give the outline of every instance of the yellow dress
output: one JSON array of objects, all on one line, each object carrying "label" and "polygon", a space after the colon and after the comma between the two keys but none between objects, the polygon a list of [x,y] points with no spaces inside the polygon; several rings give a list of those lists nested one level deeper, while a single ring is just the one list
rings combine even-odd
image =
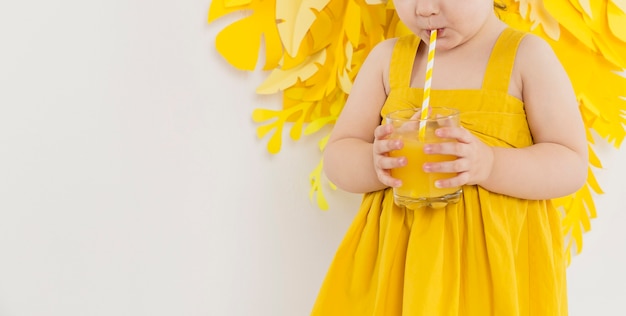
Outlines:
[{"label": "yellow dress", "polygon": [[[409,210],[395,206],[391,188],[365,194],[359,211],[340,246],[325,278],[311,315],[320,316],[348,316],[393,315],[437,316],[441,315],[498,316],[534,315],[541,316],[567,315],[566,268],[560,214],[548,200],[524,200],[490,192],[479,186],[464,186],[461,202],[439,209],[426,208]],[[461,124],[484,142],[492,146],[515,148],[530,146],[532,142],[523,102],[507,93],[517,47],[524,34],[509,28],[502,33],[492,51],[481,89],[467,90],[435,90],[431,92],[431,105],[436,106],[452,106],[461,110]],[[420,40],[415,35],[398,38],[394,48],[390,71],[391,92],[381,112],[382,116],[391,111],[409,107],[419,107],[423,91],[409,86],[414,57]]]}]

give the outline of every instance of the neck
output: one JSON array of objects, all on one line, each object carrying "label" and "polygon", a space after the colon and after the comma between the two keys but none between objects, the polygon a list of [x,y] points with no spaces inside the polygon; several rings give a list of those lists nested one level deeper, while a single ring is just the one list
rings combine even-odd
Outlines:
[{"label": "neck", "polygon": [[462,45],[458,48],[471,49],[478,47],[483,47],[487,43],[495,42],[503,30],[507,28],[507,25],[503,22],[496,16],[494,11],[494,13],[490,15],[476,33],[475,35]]}]

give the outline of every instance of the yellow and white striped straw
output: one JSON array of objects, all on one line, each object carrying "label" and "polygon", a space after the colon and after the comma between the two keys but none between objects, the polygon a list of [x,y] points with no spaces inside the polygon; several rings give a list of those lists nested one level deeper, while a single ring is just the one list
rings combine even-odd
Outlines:
[{"label": "yellow and white striped straw", "polygon": [[[437,29],[431,31],[430,35],[430,39],[428,52],[426,73],[424,89],[423,94],[423,99],[421,111],[421,121],[425,120],[429,115],[430,110],[429,106],[431,90],[432,78],[435,52],[437,35]],[[424,136],[426,124],[421,124],[419,132],[420,137]]]}]

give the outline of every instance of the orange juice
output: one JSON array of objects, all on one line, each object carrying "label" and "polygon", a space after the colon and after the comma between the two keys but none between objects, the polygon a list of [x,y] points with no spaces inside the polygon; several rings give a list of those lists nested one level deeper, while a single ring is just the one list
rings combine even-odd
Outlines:
[{"label": "orange juice", "polygon": [[397,205],[411,209],[424,207],[439,208],[451,203],[459,202],[462,191],[460,187],[439,189],[435,187],[435,181],[457,176],[453,173],[427,173],[423,171],[424,162],[439,162],[455,160],[457,156],[425,154],[423,150],[424,144],[431,143],[449,142],[455,140],[439,138],[435,134],[436,129],[444,127],[459,127],[459,113],[456,109],[441,107],[433,107],[428,110],[430,114],[425,118],[421,118],[421,109],[409,108],[389,113],[385,116],[387,124],[392,124],[394,131],[391,136],[392,139],[402,139],[404,145],[402,149],[389,152],[389,157],[407,157],[407,166],[391,169],[391,176],[398,179],[402,180],[402,187],[393,188],[394,201]]},{"label": "orange juice", "polygon": [[391,169],[391,176],[398,179],[402,180],[402,186],[395,189],[395,194],[407,198],[415,199],[440,197],[457,192],[460,188],[437,188],[434,184],[436,180],[450,178],[454,177],[457,174],[445,173],[428,173],[424,172],[422,167],[425,162],[435,162],[450,161],[456,159],[456,156],[446,155],[429,155],[424,153],[423,149],[424,143],[420,141],[413,135],[414,139],[408,138],[402,138],[405,146],[401,149],[390,152],[389,157],[406,157],[407,161],[407,165],[400,168]]}]

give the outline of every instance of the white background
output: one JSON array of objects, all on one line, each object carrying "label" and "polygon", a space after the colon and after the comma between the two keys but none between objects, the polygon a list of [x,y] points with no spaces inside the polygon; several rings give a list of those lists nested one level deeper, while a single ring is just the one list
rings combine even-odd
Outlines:
[{"label": "white background", "polygon": [[[253,92],[267,74],[260,72],[246,73],[235,70],[218,55],[213,44],[216,34],[225,26],[243,15],[237,14],[208,25],[206,21],[210,0],[177,1],[98,0],[4,1],[0,13],[0,316],[169,315],[256,315],[279,316],[307,315],[335,250],[356,211],[360,196],[326,190],[332,209],[321,212],[309,199],[309,173],[319,161],[318,134],[295,143],[286,139],[280,155],[266,153],[266,140],[257,140],[251,114],[254,108],[280,109],[280,95],[260,97]],[[590,233],[585,235],[584,253],[576,258],[568,271],[571,315],[626,315],[626,218],[623,205],[626,150],[617,151],[600,140],[596,147],[606,168],[595,172],[607,193],[596,198],[599,214]]]}]

